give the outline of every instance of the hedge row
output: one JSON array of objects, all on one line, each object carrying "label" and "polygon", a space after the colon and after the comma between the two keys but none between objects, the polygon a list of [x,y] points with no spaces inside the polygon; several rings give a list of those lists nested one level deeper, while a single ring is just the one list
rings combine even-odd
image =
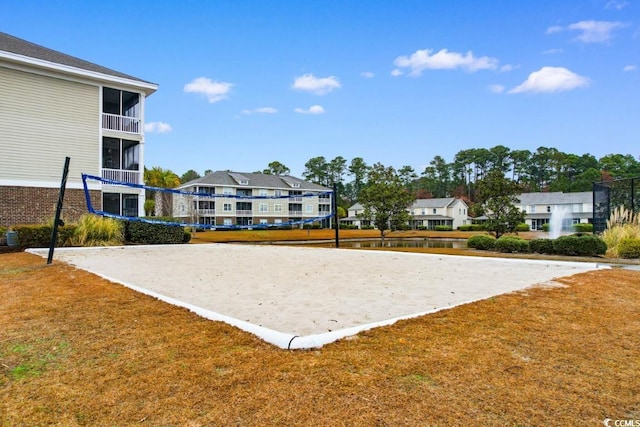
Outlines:
[{"label": "hedge row", "polygon": [[462,225],[458,227],[459,232],[460,231],[484,231],[485,229],[484,225],[480,224],[469,224],[465,225]]},{"label": "hedge row", "polygon": [[[127,243],[144,244],[176,244],[189,242],[191,238],[191,233],[185,231],[184,227],[161,224],[152,224],[141,222],[136,222],[124,221],[125,233],[125,239]],[[51,239],[52,229],[52,225],[19,225],[11,228],[17,232],[19,246],[27,248],[36,248],[49,247]],[[58,231],[56,247],[72,246],[72,239],[76,231],[76,225],[67,225],[58,227]]]},{"label": "hedge row", "polygon": [[[18,245],[22,247],[35,248],[45,248],[50,246],[53,229],[51,225],[20,225],[12,227],[12,230],[17,232]],[[71,240],[77,227],[73,225],[58,226],[58,232],[56,242],[56,247],[71,246]]]},{"label": "hedge row", "polygon": [[[538,239],[527,241],[521,238],[513,236],[503,236],[496,240],[491,237],[485,235],[473,236],[467,240],[467,247],[483,250],[494,250],[507,253],[512,252],[531,252],[543,254],[550,254],[574,256],[596,256],[605,255],[607,248],[605,242],[596,236],[585,234],[573,234],[575,235],[563,236],[556,239]],[[640,253],[640,243],[638,243],[638,250]],[[633,254],[633,249],[629,251]]]},{"label": "hedge row", "polygon": [[[576,224],[572,224],[570,229],[574,232],[579,233],[592,233],[593,231],[593,224],[585,223],[580,223]],[[551,231],[550,230],[550,223],[546,223],[542,225],[542,231],[547,232]]]}]

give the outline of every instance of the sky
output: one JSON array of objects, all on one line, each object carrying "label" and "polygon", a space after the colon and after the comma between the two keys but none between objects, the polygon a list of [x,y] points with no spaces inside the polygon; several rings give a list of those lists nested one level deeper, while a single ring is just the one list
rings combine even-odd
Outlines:
[{"label": "sky", "polygon": [[146,99],[145,165],[167,168],[180,175],[191,168],[201,174],[206,170],[261,171],[275,160],[286,165],[294,176],[302,177],[307,160],[321,155],[327,159],[362,157],[369,166],[377,162],[397,168],[411,165],[419,175],[437,154],[450,162],[459,150],[504,145],[512,149],[535,151],[540,145],[579,155],[640,154],[640,0],[538,0],[530,1],[340,0],[294,1],[290,0],[128,1],[55,1],[1,0],[0,5],[0,31],[160,85],[158,91]]}]

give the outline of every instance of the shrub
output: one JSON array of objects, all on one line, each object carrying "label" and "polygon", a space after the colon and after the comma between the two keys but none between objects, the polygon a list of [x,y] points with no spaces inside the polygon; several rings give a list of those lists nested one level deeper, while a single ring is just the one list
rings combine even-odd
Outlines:
[{"label": "shrub", "polygon": [[424,231],[428,230],[427,229],[427,227],[423,225],[419,225],[421,226],[417,226],[417,230]]},{"label": "shrub", "polygon": [[529,252],[529,243],[525,240],[521,238],[513,236],[502,236],[495,241],[494,248],[499,251],[504,253],[521,252]]},{"label": "shrub", "polygon": [[548,223],[544,223],[546,224],[543,224],[541,229],[545,232],[549,232],[550,230],[550,224]]},{"label": "shrub", "polygon": [[530,227],[528,224],[524,223],[520,224],[519,223],[516,227],[516,232],[525,232],[530,231]]},{"label": "shrub", "polygon": [[[362,228],[360,229],[365,230],[373,230],[375,227],[372,225],[365,225],[360,227]],[[354,226],[355,229],[358,229],[356,228],[358,227]]]},{"label": "shrub", "polygon": [[494,238],[484,235],[479,235],[477,236],[473,236],[467,239],[467,247],[476,249],[481,250],[493,250],[495,245],[496,240]]},{"label": "shrub", "polygon": [[184,227],[173,225],[148,223],[139,221],[128,221],[124,223],[125,238],[126,242],[144,244],[178,244],[183,242],[184,236]]},{"label": "shrub", "polygon": [[618,255],[622,258],[630,259],[633,258],[640,258],[640,239],[627,238],[622,240],[619,244],[617,249],[618,251]]},{"label": "shrub", "polygon": [[577,224],[573,224],[572,227],[573,231],[581,233],[592,233],[593,231],[593,224],[583,223],[579,223]]},{"label": "shrub", "polygon": [[590,235],[578,235],[562,236],[554,240],[554,252],[560,255],[583,256],[591,256],[604,255],[607,250],[607,246],[605,242],[596,236]]},{"label": "shrub", "polygon": [[436,232],[437,231],[452,231],[452,226],[440,225],[439,225],[435,227]]},{"label": "shrub", "polygon": [[185,230],[183,236],[183,243],[188,243],[191,239],[192,235],[191,232]]},{"label": "shrub", "polygon": [[529,248],[531,252],[542,254],[554,254],[554,246],[553,239],[534,239],[529,242]]},{"label": "shrub", "polygon": [[458,228],[459,231],[484,231],[485,229],[484,225],[480,224],[468,224],[460,226]]},{"label": "shrub", "polygon": [[124,242],[124,235],[123,224],[117,220],[92,214],[86,214],[81,216],[71,241],[74,246],[107,246],[122,245]]},{"label": "shrub", "polygon": [[[52,233],[53,229],[51,225],[19,225],[12,228],[18,233],[18,245],[24,248],[45,248],[50,246]],[[71,240],[76,228],[74,225],[58,226],[58,233],[56,241],[56,247],[71,246]]]}]

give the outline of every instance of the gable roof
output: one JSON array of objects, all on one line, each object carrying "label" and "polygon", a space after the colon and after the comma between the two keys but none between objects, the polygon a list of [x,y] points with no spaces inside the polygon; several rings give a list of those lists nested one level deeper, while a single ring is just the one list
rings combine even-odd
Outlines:
[{"label": "gable roof", "polygon": [[[179,188],[184,188],[198,185],[202,185],[256,188],[269,188],[293,190],[327,191],[331,191],[331,189],[288,175],[284,176],[264,174],[260,173],[251,173],[227,171],[216,171],[181,185]],[[248,181],[248,184],[240,184],[239,179]]]},{"label": "gable roof", "polygon": [[[461,199],[451,198],[433,198],[429,199],[416,199],[408,209],[431,208],[442,208],[447,207],[451,205],[457,201],[462,202],[466,207],[467,205],[465,201]],[[358,202],[347,209],[350,210],[364,210],[363,205]]]},{"label": "gable roof", "polygon": [[152,83],[124,73],[119,72],[97,64],[27,41],[0,31],[0,58],[18,63],[24,63],[41,68],[53,69],[70,74],[80,74],[90,77],[118,81],[146,88],[145,93],[149,95],[157,90],[157,84]]},{"label": "gable roof", "polygon": [[450,205],[455,202],[456,198],[433,198],[429,199],[416,199],[414,203],[412,204],[412,208],[439,208],[446,207]]},{"label": "gable roof", "polygon": [[573,204],[591,204],[593,201],[593,192],[575,192],[571,193],[555,192],[535,192],[533,193],[522,193],[517,197],[520,201],[519,205],[550,205]]}]

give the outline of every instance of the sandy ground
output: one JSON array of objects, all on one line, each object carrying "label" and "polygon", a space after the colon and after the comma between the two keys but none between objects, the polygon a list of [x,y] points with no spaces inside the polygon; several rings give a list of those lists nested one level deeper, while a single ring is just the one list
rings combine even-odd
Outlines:
[{"label": "sandy ground", "polygon": [[[540,284],[552,284],[553,279],[596,269],[596,263],[583,263],[468,257],[394,252],[257,245],[203,244],[199,245],[135,246],[101,248],[57,249],[54,258],[173,304],[186,307],[207,318],[224,321],[259,336],[266,341],[284,348],[307,348],[316,347],[373,327],[390,324],[400,319],[413,317]],[[46,250],[33,249],[29,251],[46,257]]]}]

